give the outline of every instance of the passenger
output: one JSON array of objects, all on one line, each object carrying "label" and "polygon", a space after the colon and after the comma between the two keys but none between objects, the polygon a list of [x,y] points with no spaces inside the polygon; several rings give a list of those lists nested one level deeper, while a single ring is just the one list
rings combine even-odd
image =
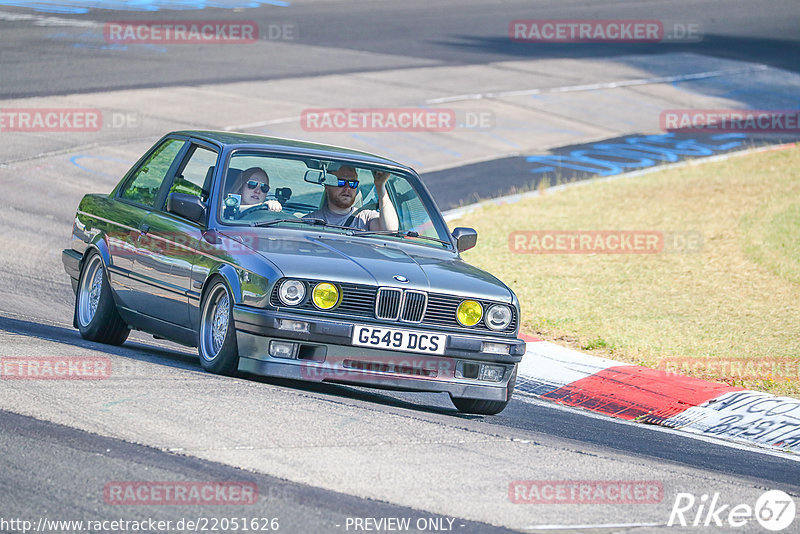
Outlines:
[{"label": "passenger", "polygon": [[363,210],[359,212],[354,204],[358,194],[359,179],[356,169],[349,165],[343,165],[336,170],[329,172],[339,178],[338,185],[325,185],[326,202],[323,207],[304,216],[304,218],[311,218],[320,219],[329,224],[339,226],[348,226],[356,229],[378,231],[384,230],[397,231],[399,227],[398,217],[385,186],[390,174],[384,171],[373,171],[374,183],[378,200],[378,210]]}]

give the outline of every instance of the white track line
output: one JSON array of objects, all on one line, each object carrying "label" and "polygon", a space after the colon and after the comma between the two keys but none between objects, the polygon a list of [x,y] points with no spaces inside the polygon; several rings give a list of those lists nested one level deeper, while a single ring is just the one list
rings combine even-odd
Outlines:
[{"label": "white track line", "polygon": [[[757,65],[733,69],[709,71],[699,73],[626,80],[598,83],[538,89],[530,89],[457,95],[426,100],[425,104],[430,105],[470,100],[474,100],[553,93],[561,93],[589,91],[646,85],[680,82],[726,76],[739,75],[766,70],[770,67],[758,63]],[[296,122],[300,120],[301,116],[292,116],[224,127],[223,131],[230,131]],[[0,13],[0,20],[2,20],[2,13]]]},{"label": "white track line", "polygon": [[745,74],[768,69],[768,66],[759,64],[753,66],[734,69],[709,71],[698,73],[627,80],[550,88],[467,94],[444,97],[426,100],[426,104],[439,104],[459,101],[474,100],[553,93],[560,93],[590,91],[636,86],[680,82],[726,76]]},{"label": "white track line", "polygon": [[98,27],[103,25],[100,22],[83,20],[71,18],[15,13],[0,11],[0,21],[16,22],[23,21],[32,21],[34,25],[48,27]]},{"label": "white track line", "polygon": [[563,530],[586,529],[612,529],[627,528],[650,527],[665,527],[668,525],[664,523],[618,523],[614,524],[593,524],[571,525],[537,525],[522,527],[523,530]]},{"label": "white track line", "polygon": [[282,124],[294,122],[298,122],[301,120],[301,116],[295,116],[291,117],[287,117],[268,120],[251,123],[223,127],[223,131],[236,131],[244,129],[262,127],[277,124]]}]

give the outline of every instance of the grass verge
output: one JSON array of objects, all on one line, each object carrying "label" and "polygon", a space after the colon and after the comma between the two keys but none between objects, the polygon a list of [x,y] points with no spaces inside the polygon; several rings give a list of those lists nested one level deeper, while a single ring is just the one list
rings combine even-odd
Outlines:
[{"label": "grass verge", "polygon": [[[463,255],[465,260],[495,274],[516,291],[522,306],[522,331],[606,357],[782,395],[800,396],[800,144],[788,149],[751,154],[717,162],[686,166],[629,179],[590,183],[530,198],[511,205],[485,207],[451,222],[450,226],[472,226],[479,231],[479,245]],[[661,236],[663,248],[654,253],[597,253],[603,248],[589,247],[594,253],[533,253],[555,243],[555,235],[565,235],[563,231],[600,232],[602,243],[614,245],[607,237],[619,231],[632,231],[645,236]],[[524,231],[539,231],[535,237],[518,237]],[[565,240],[567,250],[581,248]]]}]

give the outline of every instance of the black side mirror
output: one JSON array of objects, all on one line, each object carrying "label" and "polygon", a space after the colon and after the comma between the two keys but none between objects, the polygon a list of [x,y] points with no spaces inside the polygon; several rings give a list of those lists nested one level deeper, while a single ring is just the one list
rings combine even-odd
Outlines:
[{"label": "black side mirror", "polygon": [[451,232],[456,241],[456,247],[459,252],[463,252],[476,246],[477,240],[477,231],[471,228],[461,227],[457,227]]},{"label": "black side mirror", "polygon": [[198,223],[202,223],[205,217],[206,205],[197,197],[193,195],[182,193],[172,193],[168,196],[167,203],[167,211],[188,219]]}]

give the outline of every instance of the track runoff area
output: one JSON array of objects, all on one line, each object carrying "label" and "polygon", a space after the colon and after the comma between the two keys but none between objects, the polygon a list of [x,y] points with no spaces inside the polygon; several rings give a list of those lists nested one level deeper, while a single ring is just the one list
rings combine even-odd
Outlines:
[{"label": "track runoff area", "polygon": [[[528,348],[518,371],[517,391],[566,406],[584,409],[623,420],[675,429],[706,438],[718,439],[791,454],[800,450],[800,400],[685,376],[677,370],[673,372],[625,363],[584,353],[530,336],[524,336]],[[761,152],[794,148],[797,142],[783,143],[776,137],[752,137],[742,134],[713,135],[703,138],[685,133],[677,136],[634,136],[553,150],[553,156],[527,157],[525,161],[533,173],[541,173],[541,161],[548,161],[547,173],[570,176],[568,183],[552,187],[548,190],[553,192],[588,181],[630,179],[646,174],[689,165],[698,165]],[[638,235],[627,243],[622,235],[605,236],[602,243],[593,240],[585,244],[585,252],[629,251],[643,251],[651,245],[647,238],[664,238],[655,234],[646,236]],[[628,173],[602,172],[611,169],[620,170],[620,158],[667,160],[668,147],[697,148],[705,141],[705,151],[691,153],[685,150],[675,163],[649,167]],[[509,195],[447,210],[445,218],[452,221],[483,206],[501,205],[513,208],[514,203],[526,198],[540,196],[541,190]],[[564,236],[572,244],[564,243],[564,250],[578,250],[581,246],[568,231]],[[580,154],[584,159],[579,166],[566,154]],[[547,244],[539,239],[535,247],[557,247],[555,242]],[[752,364],[744,360],[739,363],[740,371]],[[480,167],[497,164],[492,162],[476,165]],[[530,246],[527,237],[521,246]],[[450,171],[442,171],[445,180]],[[542,180],[551,181],[546,173]],[[797,364],[785,363],[793,369]],[[683,246],[692,247],[688,241]]]}]

